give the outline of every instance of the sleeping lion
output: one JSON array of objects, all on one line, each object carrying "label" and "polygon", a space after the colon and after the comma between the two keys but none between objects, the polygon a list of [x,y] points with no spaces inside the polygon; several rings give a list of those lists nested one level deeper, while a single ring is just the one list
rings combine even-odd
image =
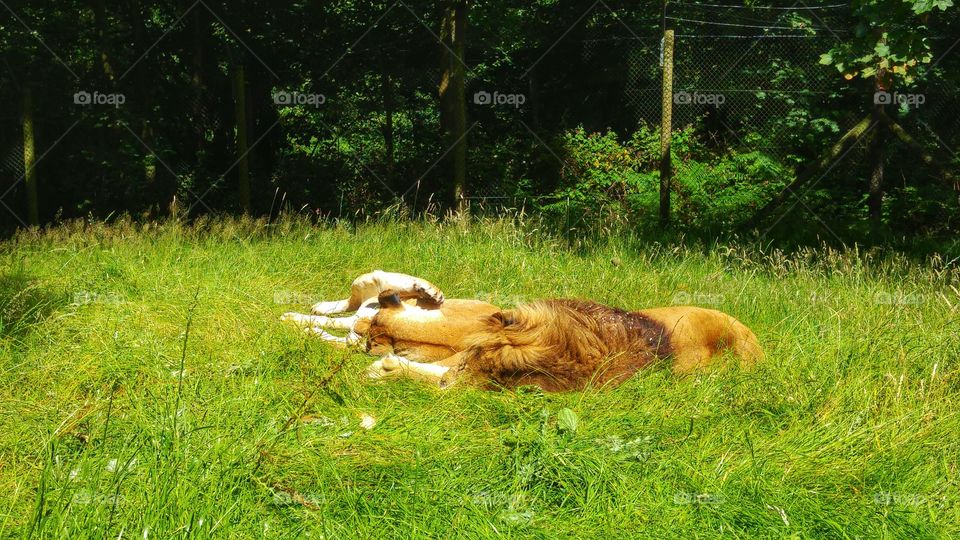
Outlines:
[{"label": "sleeping lion", "polygon": [[[418,379],[445,389],[460,383],[489,388],[535,385],[547,391],[578,390],[588,386],[616,386],[641,369],[659,362],[669,363],[675,373],[687,373],[713,365],[728,357],[743,365],[751,365],[764,357],[754,332],[733,317],[719,311],[691,306],[667,307],[628,311],[582,300],[543,300],[505,310],[480,300],[445,299],[440,289],[421,278],[376,270],[353,281],[350,299],[316,304],[311,315],[288,313],[281,317],[339,346],[354,346],[381,357],[366,370],[371,379],[402,377]],[[326,329],[348,330],[346,338],[330,335]],[[356,312],[352,316],[332,317],[328,316],[348,311]]]}]

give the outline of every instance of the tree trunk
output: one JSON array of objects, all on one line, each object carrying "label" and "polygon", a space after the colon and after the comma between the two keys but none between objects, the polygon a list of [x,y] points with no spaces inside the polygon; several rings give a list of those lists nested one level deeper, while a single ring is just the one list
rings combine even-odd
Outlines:
[{"label": "tree trunk", "polygon": [[94,16],[94,25],[96,33],[99,50],[100,63],[105,77],[111,83],[115,82],[116,75],[110,58],[106,36],[106,13],[104,0],[93,0],[92,5]]},{"label": "tree trunk", "polygon": [[792,194],[796,194],[796,190],[813,179],[815,174],[828,168],[852,146],[858,142],[866,132],[876,125],[872,121],[872,115],[868,115],[846,133],[814,164],[798,175],[796,179],[763,207],[748,220],[739,227],[747,230],[755,226],[774,209],[778,207]]},{"label": "tree trunk", "polygon": [[868,188],[867,204],[871,226],[874,232],[878,230],[882,217],[882,203],[884,191],[884,154],[886,143],[886,127],[880,123],[872,140],[869,155],[869,161],[871,165],[871,171]]},{"label": "tree trunk", "polygon": [[[149,190],[155,189],[156,183],[156,156],[149,151],[144,155],[143,168],[145,187]],[[148,120],[145,117],[141,122],[141,138],[148,146],[152,148],[154,143],[154,132]]]},{"label": "tree trunk", "polygon": [[388,70],[384,68],[382,74],[382,95],[385,119],[383,129],[384,145],[388,170],[392,173],[394,166],[394,123],[393,82]]},{"label": "tree trunk", "polygon": [[446,145],[450,153],[450,162],[452,169],[452,191],[455,207],[459,213],[466,209],[466,121],[465,86],[466,70],[464,60],[465,37],[467,6],[462,0],[444,7],[444,13],[441,30],[443,69],[439,91],[441,104],[441,121],[446,135]]},{"label": "tree trunk", "polygon": [[889,129],[891,134],[905,144],[919,157],[919,161],[935,170],[945,184],[950,186],[956,191],[960,192],[960,185],[955,178],[955,175],[941,164],[950,162],[952,156],[945,154],[941,149],[936,156],[931,154],[911,136],[906,131],[903,127],[891,118],[884,112],[881,119],[884,126]]},{"label": "tree trunk", "polygon": [[205,17],[207,10],[194,8],[191,15],[192,33],[191,84],[193,102],[191,108],[191,113],[195,132],[194,167],[198,176],[202,176],[204,149],[208,143],[206,134],[204,100],[205,91],[204,74],[204,48],[207,25]]},{"label": "tree trunk", "polygon": [[[159,196],[157,183],[157,158],[151,149],[155,148],[154,131],[150,122],[152,108],[149,104],[153,103],[152,89],[154,84],[151,78],[151,73],[147,66],[141,66],[135,72],[133,79],[134,81],[139,104],[134,106],[140,119],[140,136],[145,145],[142,158],[144,187],[151,196],[155,197],[152,204],[156,204],[159,211],[164,202]],[[145,25],[142,21],[134,25],[134,43],[138,46],[148,46],[144,42],[148,33]]]},{"label": "tree trunk", "polygon": [[235,104],[236,142],[236,152],[238,161],[239,199],[241,211],[245,214],[251,214],[251,193],[248,158],[248,129],[246,99],[246,84],[244,68],[242,64],[237,64],[233,71],[233,84]]},{"label": "tree trunk", "polygon": [[34,123],[32,97],[31,89],[25,85],[23,95],[22,127],[23,131],[24,165],[24,174],[27,196],[28,220],[29,225],[34,226],[39,225],[39,212],[37,179],[35,167],[35,154]]},{"label": "tree trunk", "polygon": [[[871,170],[868,189],[867,203],[871,228],[873,234],[878,233],[882,218],[882,202],[884,191],[884,165],[887,127],[883,121],[885,115],[885,104],[875,102],[872,111],[873,124],[877,126],[870,148],[869,155]],[[875,79],[875,94],[886,90],[882,77],[879,71]]]},{"label": "tree trunk", "polygon": [[531,125],[534,132],[540,132],[541,128],[540,115],[540,109],[538,89],[537,73],[535,67],[530,68],[527,78],[528,78],[528,103],[530,104],[531,118]]}]

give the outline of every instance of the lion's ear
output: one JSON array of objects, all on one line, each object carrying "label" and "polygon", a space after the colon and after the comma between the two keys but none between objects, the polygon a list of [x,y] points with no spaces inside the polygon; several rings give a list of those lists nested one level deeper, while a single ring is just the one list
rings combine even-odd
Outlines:
[{"label": "lion's ear", "polygon": [[510,326],[516,323],[516,321],[513,311],[501,311],[493,314],[490,317],[491,322],[497,325],[505,328]]}]

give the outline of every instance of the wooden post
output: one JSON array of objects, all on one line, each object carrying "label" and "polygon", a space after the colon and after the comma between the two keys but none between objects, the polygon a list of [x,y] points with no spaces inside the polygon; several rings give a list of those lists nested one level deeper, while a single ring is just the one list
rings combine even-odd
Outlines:
[{"label": "wooden post", "polygon": [[251,214],[251,192],[248,156],[248,127],[246,105],[245,76],[243,64],[238,64],[235,68],[233,74],[233,83],[235,98],[235,117],[237,133],[237,145],[236,149],[238,157],[239,199],[241,210],[244,214]]},{"label": "wooden post", "polygon": [[466,69],[464,64],[465,58],[465,34],[467,23],[468,4],[462,0],[454,0],[445,7],[441,30],[443,70],[439,91],[441,104],[441,123],[444,127],[447,143],[451,149],[450,162],[452,166],[452,193],[456,210],[461,213],[467,209],[466,190],[466,118],[465,87]]},{"label": "wooden post", "polygon": [[37,180],[35,166],[35,143],[33,110],[31,89],[25,86],[23,91],[22,116],[24,163],[24,175],[27,195],[28,221],[29,225],[34,226],[39,225],[38,194]]},{"label": "wooden post", "polygon": [[660,204],[659,213],[661,227],[669,227],[670,219],[670,186],[672,174],[671,158],[673,86],[673,69],[674,29],[665,29],[663,38],[662,111],[660,161]]}]

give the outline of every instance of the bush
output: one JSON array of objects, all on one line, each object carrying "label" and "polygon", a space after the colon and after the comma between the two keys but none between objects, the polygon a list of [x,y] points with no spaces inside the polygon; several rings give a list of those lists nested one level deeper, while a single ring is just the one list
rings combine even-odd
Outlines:
[{"label": "bush", "polygon": [[[659,208],[659,130],[642,124],[624,143],[613,131],[597,133],[578,128],[564,133],[560,140],[564,164],[560,172],[560,185],[540,206],[541,211],[573,228],[624,225],[643,228],[656,222]],[[791,169],[769,155],[756,151],[741,153],[733,151],[718,156],[707,148],[693,126],[674,133],[672,151],[674,172],[672,202],[677,226],[682,229],[711,229],[728,228],[744,221],[764,202],[781,190],[790,179]]]}]

